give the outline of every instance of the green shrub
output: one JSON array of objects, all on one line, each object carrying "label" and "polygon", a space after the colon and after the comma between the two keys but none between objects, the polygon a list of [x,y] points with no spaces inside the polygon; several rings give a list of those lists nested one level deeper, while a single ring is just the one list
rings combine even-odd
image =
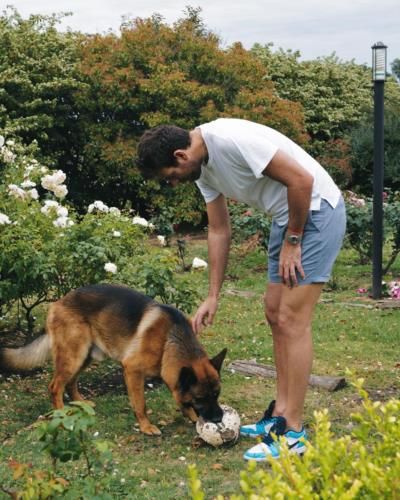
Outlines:
[{"label": "green shrub", "polygon": [[[240,477],[241,494],[230,496],[231,500],[294,499],[310,500],[315,499],[391,499],[400,497],[400,455],[398,444],[400,437],[400,400],[391,400],[385,403],[371,401],[366,391],[362,388],[363,380],[359,379],[355,384],[362,399],[362,410],[352,415],[354,426],[348,435],[336,438],[332,432],[327,410],[315,412],[314,432],[303,457],[291,454],[284,443],[281,448],[281,458],[277,460],[270,459],[270,467],[257,467],[256,462],[251,462],[246,470],[241,472]],[[202,490],[193,467],[190,472],[190,486],[193,499],[201,499]],[[219,500],[224,498],[218,495]]]},{"label": "green shrub", "polygon": [[248,205],[234,201],[229,201],[229,209],[232,231],[233,242],[240,243],[247,240],[252,237],[257,236],[258,238],[258,242],[263,249],[267,252],[271,223],[270,218],[262,211],[254,209],[249,209]]},{"label": "green shrub", "polygon": [[177,256],[167,250],[152,246],[148,238],[153,226],[143,219],[136,220],[127,212],[122,212],[115,207],[107,207],[101,200],[90,204],[86,214],[78,216],[65,200],[67,192],[66,176],[61,170],[54,172],[41,165],[24,149],[10,141],[5,144],[0,135],[0,166],[3,170],[0,185],[0,307],[4,311],[18,301],[24,309],[28,332],[32,333],[34,325],[33,309],[41,303],[57,299],[73,288],[99,282],[111,282],[125,284],[189,312],[193,306],[194,298],[191,291],[174,279],[178,261]]},{"label": "green shrub", "polygon": [[[92,432],[97,422],[94,410],[90,404],[83,402],[73,402],[61,409],[51,411],[45,420],[36,424],[36,431],[39,441],[43,443],[42,450],[48,454],[51,459],[52,467],[45,471],[33,469],[31,465],[12,462],[8,464],[13,470],[14,487],[18,490],[3,490],[15,499],[32,500],[54,498],[58,495],[65,494],[70,498],[102,498],[103,500],[113,498],[104,492],[108,487],[107,479],[105,479],[104,472],[108,470],[112,458],[111,451],[111,442],[97,440],[98,432]],[[78,485],[73,481],[60,477],[59,464],[84,459],[87,471],[84,477],[84,485],[79,484],[79,493],[74,491]]]},{"label": "green shrub", "polygon": [[[347,230],[347,236],[349,244],[355,249],[359,256],[359,260],[361,264],[365,264],[371,261],[372,257],[373,233],[373,203],[371,199],[358,196],[349,191],[346,194]],[[400,251],[400,192],[385,194],[384,209],[384,237],[383,244],[388,243],[390,247],[390,254],[386,262],[383,266],[383,274],[387,273],[395,261]]]}]

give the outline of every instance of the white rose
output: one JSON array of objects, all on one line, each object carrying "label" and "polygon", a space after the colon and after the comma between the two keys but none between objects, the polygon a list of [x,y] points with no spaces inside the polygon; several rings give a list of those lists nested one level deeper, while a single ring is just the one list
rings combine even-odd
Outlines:
[{"label": "white rose", "polygon": [[121,212],[120,211],[117,207],[110,207],[109,211],[110,213],[111,214],[119,216]]},{"label": "white rose", "polygon": [[54,209],[54,210],[57,214],[58,207],[60,206],[58,202],[54,200],[46,200],[44,205],[41,209],[41,212],[47,215],[48,215],[51,210]]},{"label": "white rose", "polygon": [[30,190],[29,189],[28,193],[31,198],[32,199],[37,200],[39,197],[38,191],[34,188]]},{"label": "white rose", "polygon": [[56,209],[58,217],[67,217],[68,215],[68,209],[65,207],[60,206]]},{"label": "white rose", "polygon": [[107,272],[114,274],[117,272],[117,266],[113,263],[109,262],[104,265],[104,270]]},{"label": "white rose", "polygon": [[8,185],[8,190],[9,194],[15,197],[15,198],[26,199],[27,195],[27,193],[22,189],[16,185],[15,184],[12,184]]},{"label": "white rose", "polygon": [[57,198],[63,198],[67,195],[68,191],[67,187],[64,185],[56,185],[53,190],[54,194]]},{"label": "white rose", "polygon": [[11,163],[15,160],[16,156],[14,153],[5,147],[3,147],[2,150],[3,158],[4,162],[9,163]]},{"label": "white rose", "polygon": [[141,225],[145,227],[148,227],[149,225],[148,221],[145,219],[138,216],[134,216],[136,217],[133,217],[132,223],[137,225]]},{"label": "white rose", "polygon": [[57,227],[63,228],[67,227],[68,219],[67,217],[58,217],[57,219],[53,221],[53,225]]},{"label": "white rose", "polygon": [[36,186],[36,183],[28,179],[21,183],[21,187],[25,189],[30,188],[32,188]]},{"label": "white rose", "polygon": [[100,200],[96,200],[95,202],[89,205],[88,209],[88,213],[92,213],[95,209],[101,212],[108,213],[110,209],[109,208],[108,206],[101,201]]},{"label": "white rose", "polygon": [[[7,215],[3,213],[0,213],[0,225],[11,224],[11,221]],[[2,137],[3,136],[0,136],[0,140]]]}]

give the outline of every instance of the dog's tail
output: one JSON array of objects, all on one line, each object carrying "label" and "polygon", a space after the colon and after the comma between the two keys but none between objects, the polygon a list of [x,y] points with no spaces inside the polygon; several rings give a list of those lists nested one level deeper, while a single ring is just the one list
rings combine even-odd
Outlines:
[{"label": "dog's tail", "polygon": [[0,372],[9,372],[28,371],[42,366],[51,358],[51,340],[48,334],[44,334],[39,337],[29,344],[20,348],[6,348],[0,349]]}]

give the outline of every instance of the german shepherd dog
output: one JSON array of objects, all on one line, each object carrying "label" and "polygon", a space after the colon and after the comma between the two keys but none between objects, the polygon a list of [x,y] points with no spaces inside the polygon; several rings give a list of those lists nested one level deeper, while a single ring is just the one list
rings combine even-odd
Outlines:
[{"label": "german shepherd dog", "polygon": [[148,297],[125,286],[104,284],[83,287],[72,291],[49,307],[46,325],[46,333],[27,346],[15,349],[5,348],[0,350],[0,370],[7,371],[31,370],[43,365],[53,355],[54,373],[49,387],[53,408],[62,408],[64,390],[75,400],[84,400],[78,389],[77,380],[80,371],[93,360],[101,360],[108,357],[121,362],[130,401],[142,432],[149,435],[160,435],[160,430],[147,418],[144,395],[145,376],[161,376],[184,414],[195,422],[199,416],[214,422],[221,421],[223,413],[218,403],[220,388],[220,371],[227,349],[223,350],[211,360],[199,342],[188,319],[179,311],[171,306],[160,304]]}]

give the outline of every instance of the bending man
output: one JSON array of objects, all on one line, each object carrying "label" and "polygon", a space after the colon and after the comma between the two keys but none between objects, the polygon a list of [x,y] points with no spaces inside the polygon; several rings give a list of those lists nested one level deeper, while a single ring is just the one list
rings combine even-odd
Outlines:
[{"label": "bending man", "polygon": [[[279,436],[285,436],[292,451],[302,454],[307,433],[303,426],[303,408],[313,359],[311,325],[314,308],[322,291],[323,284],[329,280],[332,267],[341,246],[345,231],[345,205],[339,189],[322,166],[299,146],[281,133],[266,126],[243,120],[221,118],[188,131],[174,126],[158,126],[143,133],[138,148],[138,165],[144,177],[167,180],[173,187],[181,182],[195,181],[206,202],[209,226],[208,245],[210,270],[208,295],[195,314],[193,320],[194,331],[200,332],[201,328],[212,323],[218,307],[218,298],[224,279],[230,244],[231,233],[226,198],[232,198],[264,211],[273,218],[268,250],[268,283],[264,301],[266,318],[272,330],[277,379],[276,399],[269,404],[262,419],[256,423],[242,426],[240,434],[251,437],[263,435],[263,441],[249,449],[244,455],[244,459],[266,460],[268,456],[279,457]],[[272,439],[271,432],[278,436],[278,442]]]}]

